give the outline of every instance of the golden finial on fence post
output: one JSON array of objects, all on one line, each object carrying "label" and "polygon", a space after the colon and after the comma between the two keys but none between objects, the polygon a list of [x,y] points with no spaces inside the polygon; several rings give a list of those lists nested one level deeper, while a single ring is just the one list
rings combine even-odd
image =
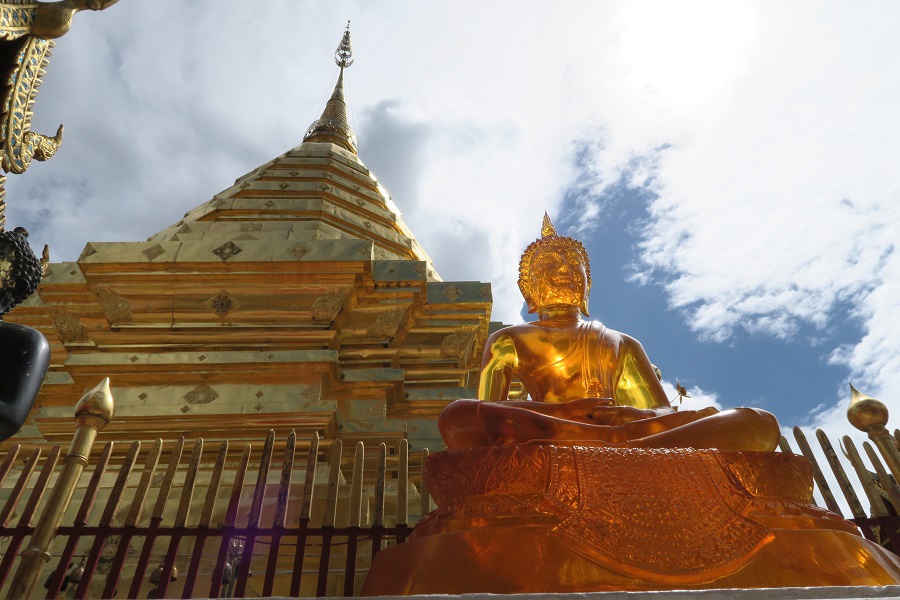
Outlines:
[{"label": "golden finial on fence post", "polygon": [[19,565],[7,594],[7,599],[14,600],[32,597],[34,588],[44,567],[51,557],[49,547],[67,509],[81,475],[88,463],[88,458],[98,432],[112,420],[114,413],[114,402],[109,386],[109,379],[105,378],[99,384],[85,393],[75,407],[76,430],[69,450],[63,460],[63,467],[36,525],[28,547],[22,551]]},{"label": "golden finial on fence post", "polygon": [[886,427],[890,415],[887,406],[881,401],[861,393],[850,383],[851,401],[847,411],[848,419],[853,426],[866,433],[878,448],[885,460],[892,475],[900,482],[900,453],[894,443],[894,439]]}]

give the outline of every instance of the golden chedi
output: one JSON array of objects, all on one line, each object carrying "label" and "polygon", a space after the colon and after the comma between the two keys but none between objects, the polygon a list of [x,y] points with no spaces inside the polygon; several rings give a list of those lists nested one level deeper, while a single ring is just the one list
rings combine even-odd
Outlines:
[{"label": "golden chedi", "polygon": [[[456,400],[443,411],[438,424],[449,450],[431,455],[425,468],[429,488],[439,508],[418,523],[409,541],[377,554],[362,592],[367,595],[563,592],[900,584],[900,562],[895,555],[861,537],[853,524],[812,504],[812,469],[802,456],[773,452],[781,435],[775,417],[758,409],[673,411],[643,347],[633,338],[585,319],[591,281],[587,253],[579,241],[557,234],[546,216],[541,238],[528,247],[520,264],[520,287],[531,311],[538,313],[539,321],[505,328],[488,338],[483,358],[478,400]],[[515,378],[523,383],[531,400],[508,401],[508,389]]]}]

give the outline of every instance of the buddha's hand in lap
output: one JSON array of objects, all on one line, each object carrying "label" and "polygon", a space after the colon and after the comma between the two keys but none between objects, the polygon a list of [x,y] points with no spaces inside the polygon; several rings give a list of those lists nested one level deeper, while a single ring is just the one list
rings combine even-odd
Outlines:
[{"label": "buddha's hand in lap", "polygon": [[598,425],[615,426],[660,416],[656,411],[649,409],[640,409],[629,406],[600,405],[594,407],[590,414],[590,419],[588,422]]},{"label": "buddha's hand in lap", "polygon": [[609,398],[581,398],[558,405],[561,410],[554,416],[578,422],[587,423],[595,423],[592,415],[597,408],[614,407],[614,401]]}]

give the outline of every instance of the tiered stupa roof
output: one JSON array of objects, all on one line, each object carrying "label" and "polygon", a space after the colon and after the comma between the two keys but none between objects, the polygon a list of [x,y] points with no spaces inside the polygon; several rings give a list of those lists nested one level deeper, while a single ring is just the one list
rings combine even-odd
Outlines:
[{"label": "tiered stupa roof", "polygon": [[451,399],[474,395],[480,346],[487,335],[491,303],[490,284],[475,282],[442,282],[429,258],[403,221],[393,201],[356,154],[355,135],[348,122],[343,90],[343,73],[352,60],[347,32],[336,55],[342,73],[320,119],[314,121],[301,144],[238,179],[234,185],[185,214],[184,218],[143,242],[90,242],[76,262],[53,264],[37,295],[9,316],[41,330],[52,343],[52,365],[32,419],[15,440],[21,443],[66,443],[71,436],[72,407],[85,389],[109,375],[116,401],[116,417],[104,431],[104,437],[123,440],[186,437],[261,439],[270,427],[285,433],[294,428],[303,440],[314,431],[327,438],[394,442],[406,436],[414,449],[441,445],[434,418]]}]

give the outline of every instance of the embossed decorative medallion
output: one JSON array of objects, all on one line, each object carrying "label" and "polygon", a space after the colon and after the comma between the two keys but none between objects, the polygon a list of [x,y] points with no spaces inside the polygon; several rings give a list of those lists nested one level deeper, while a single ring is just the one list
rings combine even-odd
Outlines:
[{"label": "embossed decorative medallion", "polygon": [[242,249],[232,241],[229,241],[215,249],[212,252],[224,262],[242,252]]},{"label": "embossed decorative medallion", "polygon": [[212,387],[207,384],[203,384],[196,387],[182,397],[189,404],[208,404],[217,399],[219,395]]},{"label": "embossed decorative medallion", "polygon": [[443,295],[447,298],[452,302],[456,301],[462,293],[457,286],[451,284],[444,290]]},{"label": "embossed decorative medallion", "polygon": [[142,253],[146,256],[148,260],[152,262],[156,258],[166,253],[166,250],[158,243],[142,251]]},{"label": "embossed decorative medallion", "polygon": [[215,313],[222,319],[240,306],[240,302],[226,291],[222,290],[206,301],[204,305]]}]

